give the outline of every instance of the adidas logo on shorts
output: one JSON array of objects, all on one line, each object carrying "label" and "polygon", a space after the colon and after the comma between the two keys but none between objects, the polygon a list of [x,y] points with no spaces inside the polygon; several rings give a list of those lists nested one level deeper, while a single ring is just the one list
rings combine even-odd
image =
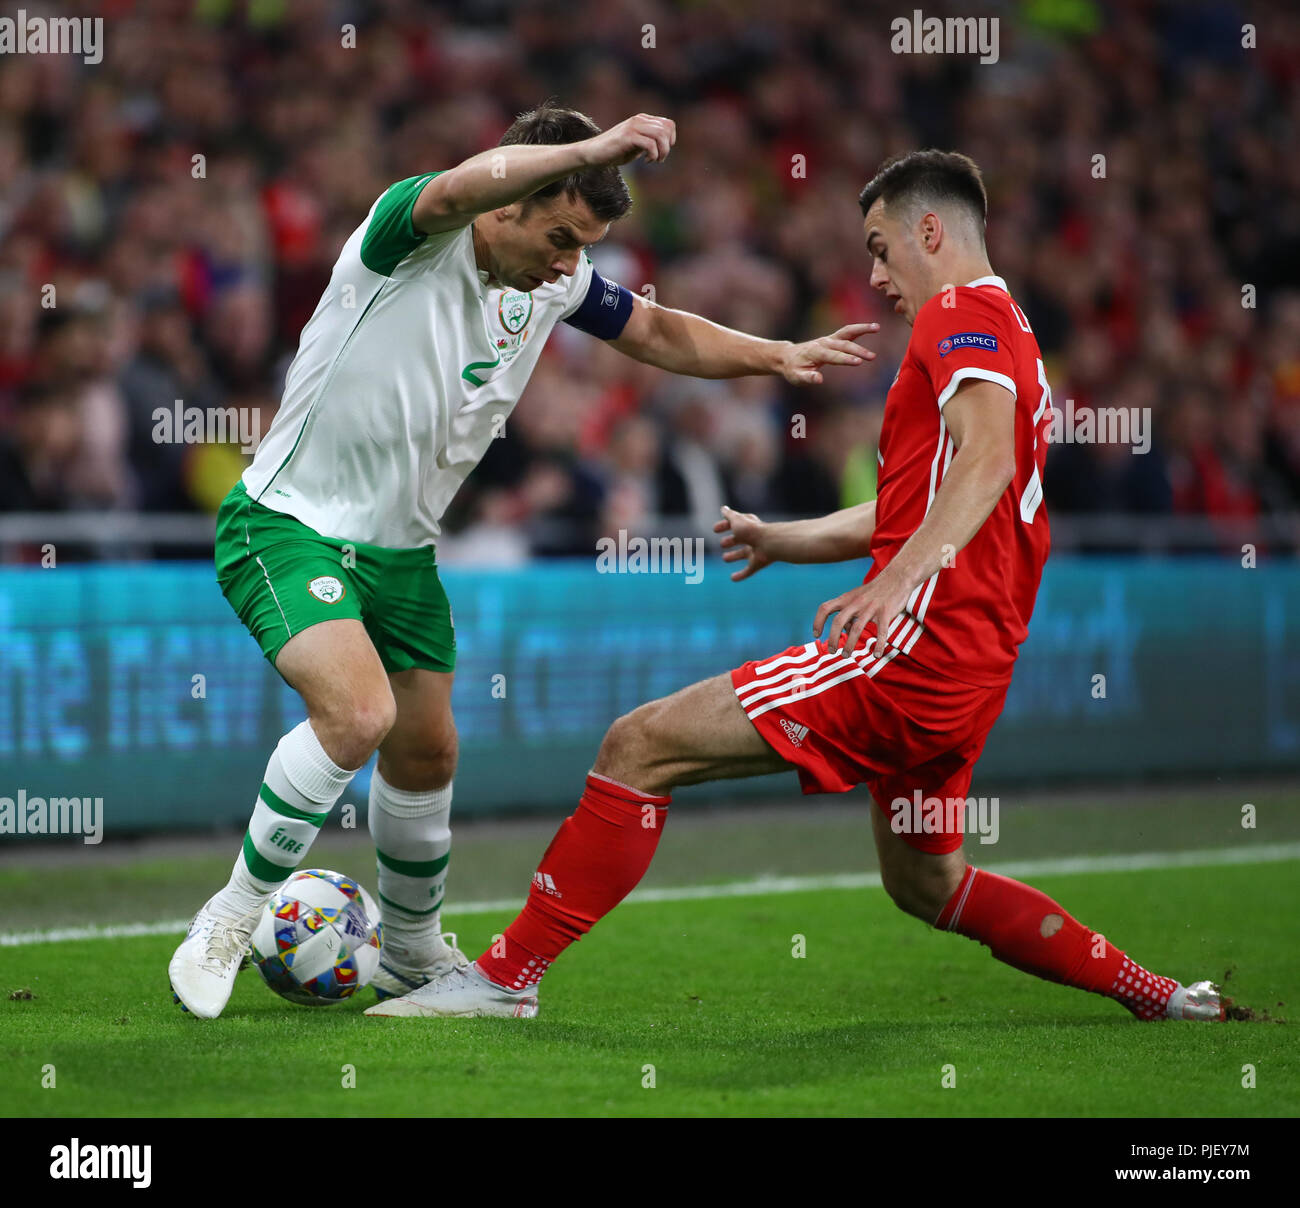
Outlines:
[{"label": "adidas logo on shorts", "polygon": [[808,726],[798,724],[783,718],[780,723],[787,736],[794,747],[799,747],[809,731]]}]

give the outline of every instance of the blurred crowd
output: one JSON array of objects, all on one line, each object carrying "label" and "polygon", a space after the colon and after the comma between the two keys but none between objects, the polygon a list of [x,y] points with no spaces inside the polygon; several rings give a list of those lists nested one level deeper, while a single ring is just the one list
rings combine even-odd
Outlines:
[{"label": "blurred crowd", "polygon": [[[514,115],[551,96],[608,126],[639,110],[673,117],[679,142],[667,164],[629,167],[634,209],[591,254],[598,268],[630,289],[759,335],[800,340],[857,320],[881,320],[874,366],[828,371],[823,387],[796,389],[772,378],[703,383],[655,372],[566,326],[558,328],[520,405],[449,513],[447,544],[482,560],[591,550],[596,535],[672,522],[707,530],[722,503],[762,514],[814,514],[872,497],[883,402],[910,332],[871,292],[856,195],[887,155],[924,145],[961,149],[982,165],[990,197],[989,256],[1034,324],[1057,406],[1149,408],[1155,436],[1144,456],[1121,444],[1054,446],[1047,471],[1048,511],[1202,515],[1227,520],[1300,510],[1300,14],[1286,4],[1033,2],[984,6],[1001,17],[999,59],[890,52],[892,6],[837,0],[594,0],[422,3],[417,0],[84,0],[77,13],[104,17],[104,61],[14,54],[0,61],[0,510],[213,512],[247,460],[236,445],[158,440],[158,409],[238,407],[269,428],[286,368],[342,244],[391,181],[453,164],[495,142]],[[1242,48],[1244,23],[1255,22],[1255,47]],[[56,11],[30,0],[30,16]]]}]

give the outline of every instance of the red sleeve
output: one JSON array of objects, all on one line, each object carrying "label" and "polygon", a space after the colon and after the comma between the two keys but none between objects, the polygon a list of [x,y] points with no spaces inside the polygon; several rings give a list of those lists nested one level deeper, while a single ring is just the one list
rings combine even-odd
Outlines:
[{"label": "red sleeve", "polygon": [[982,291],[962,287],[955,291],[954,305],[945,308],[942,293],[929,300],[918,315],[911,338],[912,352],[929,378],[941,410],[963,380],[975,378],[996,382],[1016,397],[1015,371],[1011,317],[1005,303],[985,296]]}]

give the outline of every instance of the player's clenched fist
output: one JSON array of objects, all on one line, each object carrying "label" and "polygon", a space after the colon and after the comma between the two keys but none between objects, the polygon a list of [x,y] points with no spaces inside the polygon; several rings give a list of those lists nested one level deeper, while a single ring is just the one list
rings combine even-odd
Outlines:
[{"label": "player's clenched fist", "polygon": [[638,113],[587,141],[590,166],[623,165],[643,155],[648,162],[661,162],[666,158],[676,139],[675,123],[669,118]]}]

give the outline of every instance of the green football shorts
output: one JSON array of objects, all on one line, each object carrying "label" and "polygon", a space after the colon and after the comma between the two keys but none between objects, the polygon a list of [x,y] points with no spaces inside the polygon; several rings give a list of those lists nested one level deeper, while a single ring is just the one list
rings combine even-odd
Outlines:
[{"label": "green football shorts", "polygon": [[217,516],[215,559],[218,582],[225,596],[272,664],[289,638],[316,623],[348,617],[362,622],[388,672],[417,668],[450,673],[455,667],[455,638],[449,603],[437,573],[434,546],[400,550],[324,537],[291,516],[271,509],[253,500],[239,480],[223,502]]}]

